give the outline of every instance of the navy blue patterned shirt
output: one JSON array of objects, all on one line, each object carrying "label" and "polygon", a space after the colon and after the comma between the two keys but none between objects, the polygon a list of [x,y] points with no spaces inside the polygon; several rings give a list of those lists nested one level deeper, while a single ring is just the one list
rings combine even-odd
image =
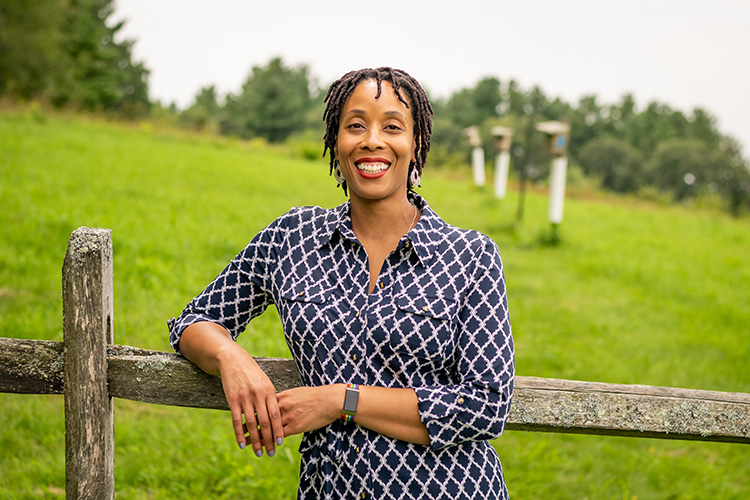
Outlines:
[{"label": "navy blue patterned shirt", "polygon": [[410,201],[423,211],[420,219],[385,260],[373,292],[368,294],[369,270],[367,253],[352,231],[348,202],[330,210],[317,207],[294,208],[263,229],[209,286],[188,305],[179,318],[169,320],[171,345],[177,350],[181,331],[196,321],[212,321],[225,327],[235,339],[252,319],[274,303],[278,310],[287,342],[304,385],[346,383],[412,389],[417,393],[419,413],[432,441],[428,447],[383,436],[351,422],[338,421],[305,434],[300,448],[301,460],[299,499],[506,499],[507,493],[499,460],[488,440],[501,435],[509,412],[514,378],[514,353],[502,264],[495,242],[480,233],[450,226],[434,213],[421,196],[409,194]]}]

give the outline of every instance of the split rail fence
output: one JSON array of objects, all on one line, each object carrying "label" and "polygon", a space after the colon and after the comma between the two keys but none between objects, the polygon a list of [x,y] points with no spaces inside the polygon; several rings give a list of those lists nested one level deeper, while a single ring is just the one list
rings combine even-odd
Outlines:
[{"label": "split rail fence", "polygon": [[[63,264],[63,342],[0,338],[0,392],[31,394],[65,394],[66,497],[70,499],[114,499],[114,397],[155,404],[228,410],[219,378],[205,373],[179,355],[113,344],[113,279],[111,230],[84,227],[72,232]],[[620,385],[518,376],[506,430],[515,430],[730,442],[750,444],[750,394],[707,391],[636,385]],[[301,385],[293,360],[256,357],[279,391]]]}]

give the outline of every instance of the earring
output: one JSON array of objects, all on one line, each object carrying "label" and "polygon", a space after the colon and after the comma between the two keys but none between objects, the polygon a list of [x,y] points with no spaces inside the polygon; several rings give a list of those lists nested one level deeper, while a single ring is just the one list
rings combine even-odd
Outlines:
[{"label": "earring", "polygon": [[417,187],[421,187],[420,184],[421,178],[420,173],[419,173],[415,163],[412,163],[412,166],[410,174],[410,180],[411,188]]},{"label": "earring", "polygon": [[334,169],[333,174],[334,178],[339,186],[343,185],[345,183],[345,179],[341,171],[340,166],[338,160],[334,160]]}]

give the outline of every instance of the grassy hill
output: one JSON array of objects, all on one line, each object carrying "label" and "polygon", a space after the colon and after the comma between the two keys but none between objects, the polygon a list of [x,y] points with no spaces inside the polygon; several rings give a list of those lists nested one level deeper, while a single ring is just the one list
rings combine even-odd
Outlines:
[{"label": "grassy hill", "polygon": [[[62,340],[61,267],[69,234],[80,225],[113,229],[115,282],[115,342],[169,351],[166,324],[261,228],[294,205],[334,206],[346,200],[327,173],[326,162],[299,159],[284,148],[162,130],[149,124],[122,126],[90,119],[0,111],[0,336]],[[543,192],[528,193],[524,226],[511,229],[516,209],[516,193],[501,201],[472,186],[468,177],[428,170],[420,191],[447,222],[484,231],[498,243],[505,266],[519,375],[742,392],[750,392],[747,362],[750,357],[750,221],[711,212],[573,194],[566,202],[561,246],[544,246],[547,204]],[[750,497],[750,447],[744,445],[510,432],[493,442],[502,460],[512,499],[738,499]],[[116,486],[118,499],[225,498],[295,498],[299,438],[288,439],[276,457],[259,459],[236,448],[228,413],[155,406],[116,401]],[[62,397],[0,394],[0,498],[64,498],[64,422]],[[255,355],[289,357],[274,309],[252,322],[240,342]]]}]

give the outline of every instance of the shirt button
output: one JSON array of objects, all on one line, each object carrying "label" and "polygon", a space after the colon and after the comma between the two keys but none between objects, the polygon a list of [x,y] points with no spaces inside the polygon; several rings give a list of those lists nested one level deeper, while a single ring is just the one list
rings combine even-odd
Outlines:
[{"label": "shirt button", "polygon": [[302,296],[304,295],[304,292],[305,291],[301,292],[297,295]]},{"label": "shirt button", "polygon": [[460,397],[458,397],[457,401],[456,399],[457,404],[462,405],[464,402],[464,398]]},{"label": "shirt button", "polygon": [[357,446],[355,449],[356,454],[357,453],[360,453],[360,448]]},{"label": "shirt button", "polygon": [[379,285],[381,289],[383,289],[385,285],[384,285],[383,281],[382,283],[381,281]]},{"label": "shirt button", "polygon": [[357,362],[355,361],[357,361],[357,356],[358,355],[354,354],[352,356],[353,361]]},{"label": "shirt button", "polygon": [[364,499],[366,498],[366,495],[363,491],[361,494],[361,498]]},{"label": "shirt button", "polygon": [[428,311],[428,306],[425,306],[421,309],[423,309],[423,311]]},{"label": "shirt button", "polygon": [[355,317],[359,317],[360,313],[358,310],[355,314]]}]

